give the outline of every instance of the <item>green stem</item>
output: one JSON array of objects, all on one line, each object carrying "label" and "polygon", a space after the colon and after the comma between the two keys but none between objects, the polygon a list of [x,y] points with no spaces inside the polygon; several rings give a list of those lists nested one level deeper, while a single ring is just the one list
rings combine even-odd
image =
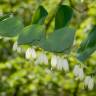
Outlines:
[{"label": "green stem", "polygon": [[76,84],[75,91],[74,89],[73,96],[78,96],[79,84],[80,81],[77,81]]}]

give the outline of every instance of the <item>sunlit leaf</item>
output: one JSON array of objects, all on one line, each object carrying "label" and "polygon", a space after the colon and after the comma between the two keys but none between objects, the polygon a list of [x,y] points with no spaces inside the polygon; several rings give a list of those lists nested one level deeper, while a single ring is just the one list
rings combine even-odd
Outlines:
[{"label": "sunlit leaf", "polygon": [[90,33],[89,33],[87,38],[85,38],[87,39],[82,42],[80,47],[78,51],[78,55],[77,58],[82,61],[86,60],[96,49],[96,26],[94,26]]},{"label": "sunlit leaf", "polygon": [[32,44],[32,43],[40,40],[44,34],[43,30],[44,32],[44,26],[43,25],[33,24],[35,25],[30,25],[24,28],[20,35],[19,36],[18,40],[18,44],[22,45],[23,44]]},{"label": "sunlit leaf", "polygon": [[8,18],[7,18],[1,21],[0,24],[0,36],[12,37],[18,35],[16,34],[20,33],[23,28],[23,25],[20,19],[16,17],[10,17]]},{"label": "sunlit leaf", "polygon": [[48,35],[48,37],[45,37],[47,38],[41,40],[40,45],[43,49],[47,51],[58,52],[63,52],[70,51],[70,49],[72,46],[74,40],[75,30],[74,29],[65,27],[66,28],[64,28],[57,30],[54,32]]},{"label": "sunlit leaf", "polygon": [[33,20],[32,23],[34,24],[38,24],[36,23],[40,24],[43,24],[45,19],[48,14],[46,10],[43,6],[39,6],[39,7],[36,11],[33,16]]}]

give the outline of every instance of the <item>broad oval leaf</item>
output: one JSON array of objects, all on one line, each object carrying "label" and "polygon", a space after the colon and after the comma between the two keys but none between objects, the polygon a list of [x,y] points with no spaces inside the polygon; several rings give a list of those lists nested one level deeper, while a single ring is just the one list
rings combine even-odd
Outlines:
[{"label": "broad oval leaf", "polygon": [[80,48],[78,50],[77,55],[78,53],[77,58],[81,61],[83,61],[87,59],[96,49],[96,26],[94,26],[90,33],[89,33],[87,38],[82,42]]},{"label": "broad oval leaf", "polygon": [[43,24],[45,19],[48,14],[48,13],[44,7],[43,6],[39,6],[39,7],[36,11],[33,16],[32,23],[34,24],[38,24],[36,23],[40,24]]},{"label": "broad oval leaf", "polygon": [[67,25],[71,18],[72,18],[73,12],[72,8],[66,5],[60,5],[57,11],[55,18],[55,29],[63,28],[63,27]]},{"label": "broad oval leaf", "polygon": [[19,45],[28,44],[33,44],[31,43],[36,42],[40,40],[44,34],[43,30],[44,32],[44,26],[43,25],[33,24],[35,25],[30,25],[24,28],[23,30],[20,34],[18,39],[18,43]]},{"label": "broad oval leaf", "polygon": [[40,45],[40,47],[47,51],[56,52],[65,52],[65,54],[67,50],[68,52],[72,46],[74,40],[75,30],[74,29],[65,27],[66,28],[59,29],[54,32],[52,32],[52,33],[47,36],[49,37],[45,37],[47,38],[41,40]]},{"label": "broad oval leaf", "polygon": [[23,28],[23,24],[19,18],[15,17],[10,17],[5,19],[1,21],[0,22],[0,36],[11,37],[16,36],[20,31],[21,33],[21,31]]}]

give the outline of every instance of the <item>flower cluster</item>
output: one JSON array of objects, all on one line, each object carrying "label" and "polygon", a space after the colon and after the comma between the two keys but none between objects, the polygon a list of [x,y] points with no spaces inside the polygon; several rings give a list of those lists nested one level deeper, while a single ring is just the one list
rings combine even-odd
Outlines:
[{"label": "flower cluster", "polygon": [[53,55],[51,59],[51,65],[52,67],[56,67],[57,69],[62,70],[62,68],[65,72],[69,71],[69,65],[67,59],[64,59],[58,56],[54,55]]},{"label": "flower cluster", "polygon": [[[47,55],[43,52],[39,53],[36,57],[36,52],[34,48],[28,48],[25,54],[25,58],[28,59],[36,59],[35,62],[36,65],[41,64],[48,64],[48,60],[49,62]],[[51,57],[51,64],[52,68],[57,68],[59,70],[64,70],[66,72],[70,71],[69,70],[69,65],[67,59],[64,59],[59,56],[53,55]]]},{"label": "flower cluster", "polygon": [[83,69],[83,67],[82,69],[79,65],[75,65],[74,70],[73,68],[73,72],[76,77],[76,79],[83,80],[84,80],[84,84],[86,88],[87,86],[89,90],[92,90],[94,86],[94,81],[92,77],[90,76],[85,76]]},{"label": "flower cluster", "polygon": [[[59,56],[55,55],[51,55],[50,62],[50,63],[49,62],[49,60],[46,54],[47,53],[42,52],[37,55],[37,54],[34,48],[28,48],[25,53],[25,57],[27,60],[31,60],[29,59],[36,61],[34,62],[36,65],[41,64],[47,64],[49,63],[50,65],[51,62],[51,67],[54,68],[58,69],[59,70],[64,70],[65,72],[69,72],[69,65],[68,60]],[[92,90],[94,86],[94,79],[90,76],[86,76],[84,73],[84,72],[83,68],[78,65],[75,65],[73,69],[73,73],[76,78],[76,80],[84,81],[84,84],[86,88],[87,86],[89,90]],[[19,47],[18,46],[16,42],[13,47],[14,52],[16,49],[17,51]]]}]

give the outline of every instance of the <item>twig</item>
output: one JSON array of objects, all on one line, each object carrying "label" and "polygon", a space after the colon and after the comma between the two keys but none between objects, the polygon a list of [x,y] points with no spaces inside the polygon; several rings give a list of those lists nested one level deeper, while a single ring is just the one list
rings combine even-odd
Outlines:
[{"label": "twig", "polygon": [[[58,6],[57,7],[53,14],[45,25],[46,26],[46,30],[48,30],[51,23],[58,9]],[[61,0],[58,5],[60,5],[65,1],[63,0]]]},{"label": "twig", "polygon": [[89,9],[87,8],[86,8],[82,10],[81,10],[74,6],[76,5],[71,1],[73,0],[69,0],[70,6],[76,10],[77,12],[81,13],[85,11],[85,12]]}]

